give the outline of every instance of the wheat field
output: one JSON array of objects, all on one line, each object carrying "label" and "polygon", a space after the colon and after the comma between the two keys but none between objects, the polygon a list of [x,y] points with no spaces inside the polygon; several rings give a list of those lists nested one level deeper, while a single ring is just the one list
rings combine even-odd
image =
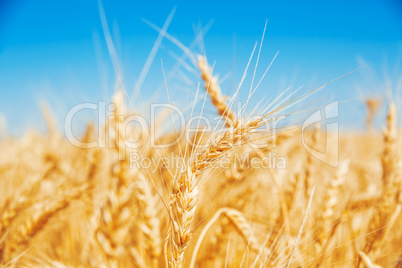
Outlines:
[{"label": "wheat field", "polygon": [[[117,88],[112,100],[115,108],[104,126],[88,125],[84,134],[79,138],[82,143],[108,141],[107,145],[88,148],[73,145],[56,127],[51,112],[44,110],[44,117],[47,123],[47,134],[30,130],[19,138],[5,138],[1,141],[0,160],[1,188],[0,207],[0,260],[3,267],[370,267],[402,267],[402,242],[401,147],[397,122],[397,106],[384,102],[388,109],[387,117],[383,119],[383,131],[341,132],[339,136],[337,164],[331,165],[315,157],[302,146],[302,134],[311,148],[324,148],[326,137],[332,134],[317,126],[302,132],[301,126],[278,130],[276,135],[259,130],[274,120],[274,116],[304,95],[291,96],[270,109],[264,109],[255,117],[233,110],[229,97],[222,94],[218,81],[205,57],[199,55],[196,66],[207,97],[206,105],[211,105],[222,121],[208,134],[201,126],[190,136],[190,140],[182,139],[172,127],[157,137],[157,145],[171,140],[174,144],[162,149],[147,143],[140,148],[126,147],[128,140],[137,140],[154,134],[124,123],[126,118],[136,114],[130,108],[123,90]],[[379,105],[379,101],[370,99],[367,102],[367,125],[370,126]],[[133,165],[132,154],[151,162],[152,166]],[[175,155],[176,165],[160,160]],[[169,113],[160,115],[159,121],[169,120]],[[250,140],[258,142],[264,146],[250,146]]]}]

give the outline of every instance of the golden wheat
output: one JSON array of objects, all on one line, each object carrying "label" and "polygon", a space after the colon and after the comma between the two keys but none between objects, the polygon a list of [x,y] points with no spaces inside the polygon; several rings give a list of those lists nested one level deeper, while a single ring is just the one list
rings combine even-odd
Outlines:
[{"label": "golden wheat", "polygon": [[[170,129],[156,136],[156,144],[147,144],[141,148],[126,146],[131,141],[154,135],[123,123],[132,114],[126,103],[124,89],[118,87],[112,101],[113,111],[104,126],[97,127],[107,135],[96,137],[94,124],[88,124],[81,141],[87,143],[94,141],[105,142],[110,146],[88,149],[75,147],[57,131],[56,122],[45,105],[43,111],[48,130],[46,134],[27,132],[22,138],[6,138],[0,142],[0,191],[0,265],[7,267],[274,267],[399,267],[402,239],[401,216],[402,205],[401,186],[401,150],[395,105],[390,104],[383,137],[374,131],[366,133],[339,133],[339,166],[335,168],[321,162],[305,151],[300,143],[302,133],[296,129],[281,132],[277,135],[261,131],[286,105],[263,114],[258,118],[235,114],[225,96],[205,57],[199,56],[196,63],[214,107],[225,123],[210,133],[205,133],[201,127],[190,137],[191,145]],[[311,138],[312,147],[318,147],[329,133],[317,127],[313,132],[305,131]],[[131,165],[130,157],[131,152],[156,164],[151,168]],[[369,113],[367,123],[370,127],[379,102],[367,101]],[[279,168],[270,162],[272,155],[287,158],[286,167]],[[172,141],[178,141],[174,146],[161,149],[156,146]],[[173,155],[177,157],[177,166],[164,159]],[[260,141],[264,147],[254,148],[248,142]],[[160,122],[166,120],[166,113],[162,113]],[[377,146],[382,140],[384,147]]]}]

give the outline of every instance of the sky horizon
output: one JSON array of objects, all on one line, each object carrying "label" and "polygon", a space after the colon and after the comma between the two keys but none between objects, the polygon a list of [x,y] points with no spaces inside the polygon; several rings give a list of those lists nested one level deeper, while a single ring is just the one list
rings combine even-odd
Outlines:
[{"label": "sky horizon", "polygon": [[[214,73],[225,78],[221,85],[224,94],[231,95],[235,92],[254,46],[258,42],[256,51],[240,94],[243,99],[247,97],[264,26],[268,22],[256,76],[257,82],[274,57],[278,53],[260,88],[253,97],[251,107],[264,98],[273,98],[289,86],[296,89],[303,85],[307,88],[321,85],[369,63],[364,67],[332,83],[306,103],[306,105],[325,105],[334,100],[340,100],[340,127],[344,129],[360,129],[364,127],[365,112],[363,102],[368,97],[390,98],[400,104],[401,87],[402,27],[402,5],[396,1],[340,1],[329,3],[313,1],[247,1],[217,2],[208,1],[189,3],[185,1],[143,3],[102,1],[102,5],[121,68],[125,86],[129,92],[133,92],[147,58],[158,36],[158,32],[151,28],[146,21],[162,27],[170,14],[175,13],[166,31],[187,46],[192,46],[193,53],[203,53],[204,47],[210,65],[214,64]],[[39,107],[41,101],[46,100],[59,121],[77,103],[110,100],[115,84],[115,73],[104,35],[97,1],[1,1],[0,7],[0,114],[6,119],[8,132],[15,136],[21,134],[28,128],[43,128],[44,124]],[[172,69],[177,59],[183,52],[167,38],[163,38],[141,87],[141,93],[145,101],[153,101],[154,92],[158,89],[159,100],[166,100],[167,96],[163,84],[162,62],[166,74]],[[186,103],[186,98],[194,98],[197,84],[200,80],[196,73],[196,66],[191,66],[190,71],[183,65],[168,83],[171,100],[175,103]],[[203,27],[208,27],[202,42],[194,42],[195,37]],[[377,118],[376,126],[379,130],[384,118]],[[387,80],[392,82],[392,98]],[[135,105],[141,106],[141,101],[135,99]],[[206,113],[213,114],[210,106]]]}]

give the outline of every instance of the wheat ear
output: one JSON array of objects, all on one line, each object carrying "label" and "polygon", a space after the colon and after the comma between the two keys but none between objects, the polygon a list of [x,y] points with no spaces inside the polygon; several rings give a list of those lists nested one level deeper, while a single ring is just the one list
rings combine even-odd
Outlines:
[{"label": "wheat ear", "polygon": [[[313,169],[313,157],[311,153],[307,152],[307,160],[305,169],[304,184],[304,194],[305,200],[309,200],[311,184]],[[318,124],[317,124],[312,135],[312,147],[316,146],[316,145],[318,141],[320,132],[320,128]]]},{"label": "wheat ear", "polygon": [[173,178],[172,187],[172,191],[170,199],[170,218],[172,222],[170,234],[172,238],[172,262],[173,267],[183,267],[184,263],[184,252],[189,243],[192,233],[191,226],[195,213],[197,202],[198,189],[197,180],[204,169],[216,165],[222,158],[230,153],[234,149],[240,146],[245,141],[246,137],[256,129],[265,124],[262,117],[242,124],[234,124],[234,127],[229,128],[219,135],[216,136],[201,152],[191,156],[186,166]]},{"label": "wheat ear", "polygon": [[367,268],[381,268],[381,266],[374,264],[368,256],[362,251],[359,252],[359,257],[360,259]]},{"label": "wheat ear", "polygon": [[348,211],[363,210],[369,209],[379,202],[380,202],[381,198],[376,196],[374,197],[366,198],[356,199],[358,200],[353,200],[347,205],[347,209]]},{"label": "wheat ear", "polygon": [[146,248],[151,260],[152,267],[158,267],[158,259],[161,254],[160,222],[157,213],[157,209],[156,199],[148,182],[144,176],[140,172],[136,182],[137,186],[136,196],[138,207],[143,208],[139,210],[140,218],[140,230],[144,235],[146,239]]},{"label": "wheat ear", "polygon": [[389,222],[394,211],[399,193],[399,185],[400,175],[399,170],[400,160],[396,142],[397,135],[396,122],[396,109],[395,105],[391,103],[389,106],[389,111],[387,117],[387,127],[384,131],[384,150],[382,156],[382,163],[383,173],[382,177],[383,187],[383,191],[381,199],[377,206],[377,208],[369,224],[368,236],[363,251],[367,254],[378,249],[383,242],[387,228],[384,228]]},{"label": "wheat ear", "polygon": [[234,122],[238,122],[240,120],[236,120],[236,116],[228,105],[226,101],[227,97],[222,95],[220,86],[219,86],[217,77],[212,75],[212,68],[208,65],[206,57],[198,55],[198,67],[201,72],[201,76],[205,83],[205,88],[208,93],[211,97],[212,103],[217,109],[219,114],[225,121],[226,126],[231,126]]},{"label": "wheat ear", "polygon": [[123,92],[118,90],[113,97],[113,103],[115,107],[114,113],[112,118],[114,125],[113,129],[108,127],[111,138],[114,143],[115,147],[114,153],[117,158],[110,166],[110,171],[111,175],[107,190],[106,201],[100,209],[100,213],[97,226],[94,232],[94,238],[110,266],[114,267],[118,266],[118,262],[119,256],[126,254],[132,254],[126,246],[126,244],[130,236],[130,229],[132,225],[132,214],[130,210],[130,205],[133,200],[135,189],[131,183],[134,178],[133,171],[129,169],[129,164],[126,158],[125,137],[121,130],[122,125],[126,111]]},{"label": "wheat ear", "polygon": [[82,196],[92,185],[90,184],[84,184],[82,186],[68,190],[64,193],[60,199],[54,202],[47,200],[41,203],[35,204],[35,208],[37,213],[32,215],[20,226],[18,226],[16,231],[12,233],[10,239],[9,237],[6,242],[5,252],[3,258],[7,260],[11,260],[15,255],[16,253],[20,253],[28,248],[30,242],[46,225],[48,221],[58,213],[68,207],[72,201],[76,200]]},{"label": "wheat ear", "polygon": [[373,120],[378,110],[381,105],[381,100],[379,99],[374,98],[370,98],[366,100],[367,113],[366,122],[367,127],[370,131],[372,128]]},{"label": "wheat ear", "polygon": [[250,224],[241,212],[235,209],[230,208],[222,208],[217,211],[211,219],[205,226],[201,232],[194,249],[192,253],[191,263],[190,264],[190,268],[193,268],[195,265],[196,258],[201,245],[208,231],[211,227],[218,219],[221,215],[225,215],[230,221],[236,229],[246,242],[248,247],[252,250],[256,252],[260,252],[260,244],[254,234]]},{"label": "wheat ear", "polygon": [[334,223],[334,216],[338,202],[338,196],[340,188],[343,183],[346,172],[347,174],[349,162],[342,162],[337,170],[336,175],[331,181],[327,194],[324,200],[323,210],[319,217],[319,221],[317,222],[316,235],[317,239],[316,241],[321,248],[327,239],[327,235],[331,227]]}]

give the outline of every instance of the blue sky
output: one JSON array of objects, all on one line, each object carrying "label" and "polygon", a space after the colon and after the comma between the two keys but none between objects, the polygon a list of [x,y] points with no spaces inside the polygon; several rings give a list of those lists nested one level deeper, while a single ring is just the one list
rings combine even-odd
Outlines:
[{"label": "blue sky", "polygon": [[[216,62],[214,72],[222,77],[230,74],[222,84],[223,92],[230,94],[234,92],[256,41],[260,41],[266,19],[268,23],[257,76],[259,77],[277,52],[278,56],[259,90],[254,97],[255,103],[265,97],[274,96],[289,85],[294,87],[320,85],[359,67],[360,57],[370,64],[366,67],[333,83],[311,100],[315,105],[324,105],[331,100],[349,101],[340,108],[343,127],[358,127],[364,125],[364,112],[361,99],[367,96],[378,96],[383,97],[387,94],[382,86],[385,72],[394,81],[400,77],[400,70],[393,68],[400,63],[402,49],[402,5],[392,0],[372,1],[207,1],[102,1],[105,13],[121,64],[126,88],[132,91],[158,34],[142,20],[146,19],[161,27],[172,10],[177,9],[167,32],[189,46],[200,27],[213,22],[204,39],[206,53],[210,63]],[[17,134],[29,127],[44,127],[38,107],[40,100],[46,100],[59,120],[74,105],[85,101],[94,102],[110,98],[114,84],[114,73],[102,29],[97,1],[4,1],[0,2],[0,113],[6,117],[8,128],[11,133]],[[142,87],[142,94],[145,100],[150,100],[163,81],[161,59],[167,73],[175,63],[173,55],[181,55],[181,50],[164,38]],[[186,99],[186,84],[179,72],[168,84],[173,102],[183,103]],[[196,84],[199,78],[182,68],[182,72]],[[166,93],[163,89],[158,96],[160,100],[166,99]],[[189,96],[194,98],[195,88],[189,86]],[[242,94],[248,95],[247,79]],[[196,45],[194,52],[201,51]],[[401,93],[395,89],[395,96]]]}]

